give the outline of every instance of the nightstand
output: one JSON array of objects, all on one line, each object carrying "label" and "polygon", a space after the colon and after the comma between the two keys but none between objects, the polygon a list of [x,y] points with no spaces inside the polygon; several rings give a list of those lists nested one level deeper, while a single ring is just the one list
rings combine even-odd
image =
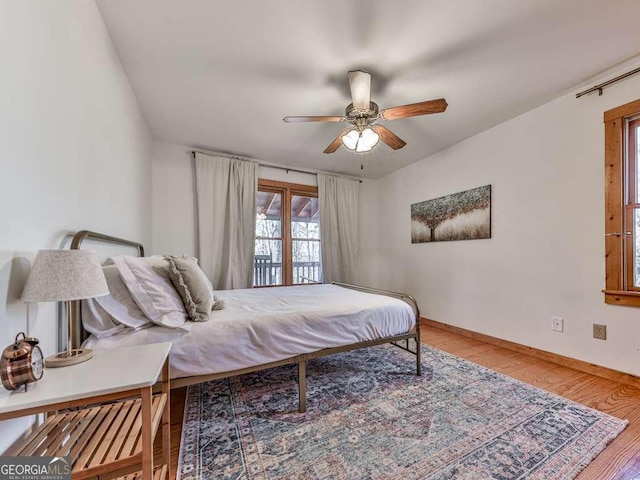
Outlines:
[{"label": "nightstand", "polygon": [[[127,478],[159,479],[168,477],[170,457],[169,378],[168,356],[171,346],[170,342],[105,350],[94,350],[92,359],[86,362],[66,367],[46,369],[41,380],[29,386],[28,391],[0,391],[0,420],[47,412],[46,420],[6,453],[11,456],[72,456],[72,479],[83,479],[98,476],[102,479],[130,474]],[[161,424],[162,465],[154,469],[153,456],[153,442]],[[161,388],[154,396],[152,387],[161,379]]]}]

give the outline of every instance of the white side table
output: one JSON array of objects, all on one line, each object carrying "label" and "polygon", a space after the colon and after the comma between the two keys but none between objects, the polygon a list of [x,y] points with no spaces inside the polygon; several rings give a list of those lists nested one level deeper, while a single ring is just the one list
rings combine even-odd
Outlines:
[{"label": "white side table", "polygon": [[[136,478],[160,480],[167,477],[170,462],[169,369],[168,359],[171,343],[162,343],[105,350],[94,350],[92,359],[86,362],[66,367],[46,369],[41,380],[29,386],[28,392],[0,390],[0,420],[34,414],[54,412],[26,438],[7,452],[10,456],[72,456],[72,479],[82,479],[98,476],[105,478],[128,474],[128,478]],[[163,464],[154,470],[153,457],[153,441],[161,424]],[[152,388],[161,378],[162,384],[161,392],[153,396]],[[57,411],[75,407],[84,407],[64,412]]]}]

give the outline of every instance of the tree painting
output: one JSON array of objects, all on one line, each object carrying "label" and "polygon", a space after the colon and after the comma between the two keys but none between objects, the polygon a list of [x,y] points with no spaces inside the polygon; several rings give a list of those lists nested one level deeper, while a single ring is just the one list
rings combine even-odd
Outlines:
[{"label": "tree painting", "polygon": [[411,243],[419,243],[439,241],[491,238],[491,184],[481,187],[421,202],[411,205]]}]

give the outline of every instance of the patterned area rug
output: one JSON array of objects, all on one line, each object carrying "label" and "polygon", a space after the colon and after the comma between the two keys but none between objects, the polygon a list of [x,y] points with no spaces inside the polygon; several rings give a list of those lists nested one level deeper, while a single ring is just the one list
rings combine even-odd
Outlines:
[{"label": "patterned area rug", "polygon": [[415,357],[391,345],[386,345],[308,361],[308,413],[297,413],[297,367],[289,366],[188,387],[177,480],[208,479],[469,479],[543,479],[572,479],[625,428],[627,422],[580,405],[436,349],[423,345],[423,377],[415,376]]}]

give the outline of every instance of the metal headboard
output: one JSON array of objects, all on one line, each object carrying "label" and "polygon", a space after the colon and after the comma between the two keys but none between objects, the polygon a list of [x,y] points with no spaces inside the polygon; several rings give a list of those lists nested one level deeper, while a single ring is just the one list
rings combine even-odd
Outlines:
[{"label": "metal headboard", "polygon": [[[138,256],[143,257],[145,253],[143,244],[136,242],[86,230],[83,230],[76,233],[73,238],[71,244],[70,249],[81,249],[82,243],[86,240],[94,240],[99,242],[132,247],[136,248],[138,252]],[[89,335],[85,330],[82,323],[81,312],[81,301],[73,301],[71,304],[71,319],[73,326],[72,348],[80,348],[81,344]]]}]

